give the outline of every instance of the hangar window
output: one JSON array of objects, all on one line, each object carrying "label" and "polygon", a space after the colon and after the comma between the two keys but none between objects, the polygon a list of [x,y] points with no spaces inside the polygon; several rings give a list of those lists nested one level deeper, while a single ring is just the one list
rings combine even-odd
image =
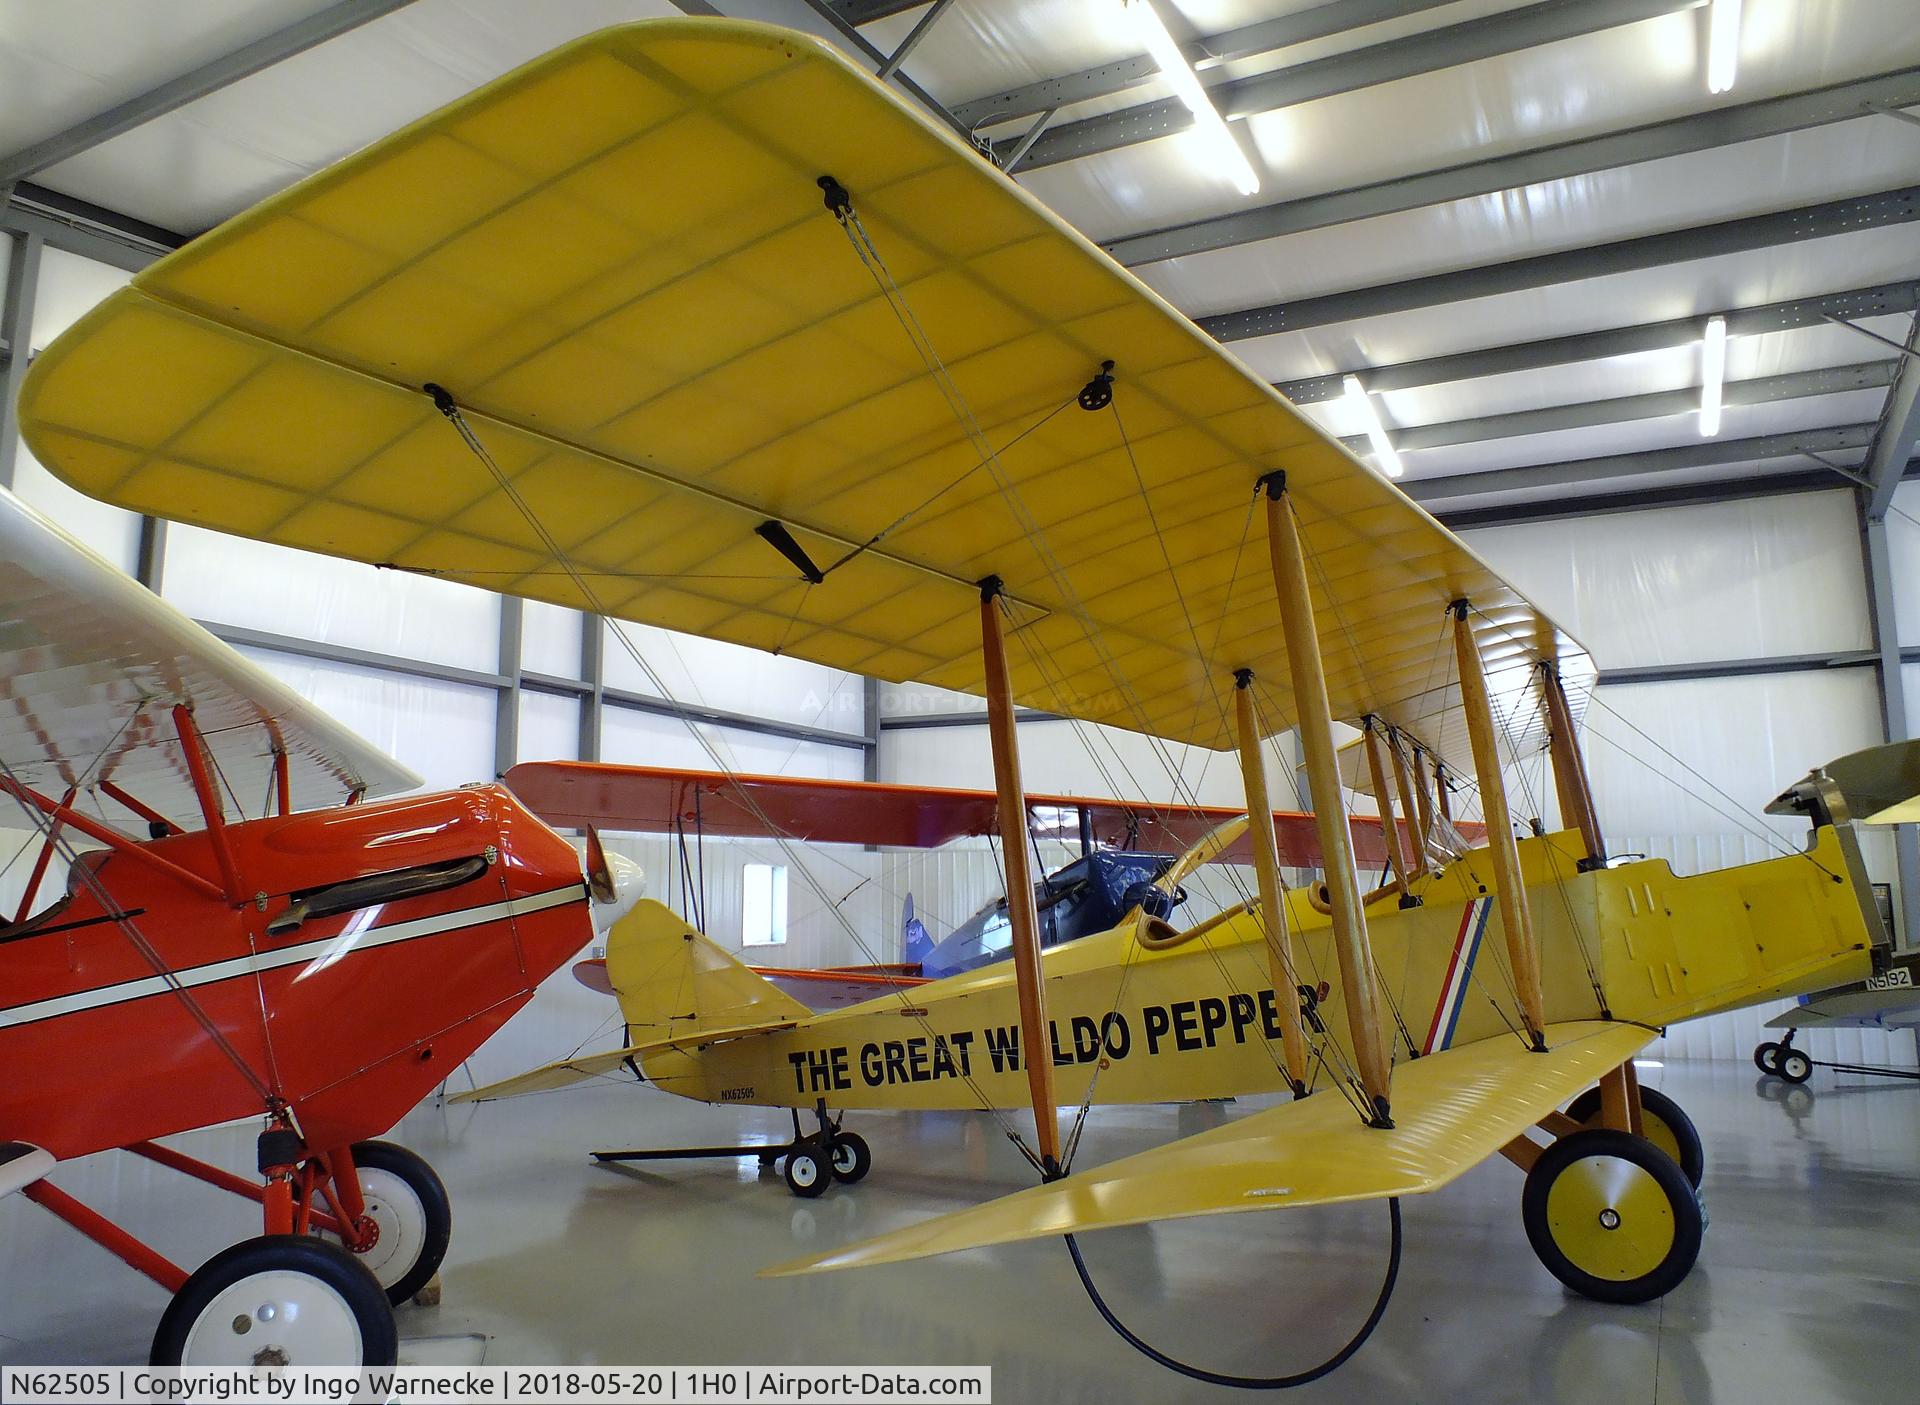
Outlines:
[{"label": "hangar window", "polygon": [[747,946],[782,945],[786,942],[788,873],[786,866],[748,863],[744,868],[743,919],[743,944]]}]

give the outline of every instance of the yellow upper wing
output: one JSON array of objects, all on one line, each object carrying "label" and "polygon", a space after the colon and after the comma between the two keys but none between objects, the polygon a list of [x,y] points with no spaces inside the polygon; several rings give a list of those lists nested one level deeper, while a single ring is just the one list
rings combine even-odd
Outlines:
[{"label": "yellow upper wing", "polygon": [[1581,1021],[1548,1027],[1549,1053],[1533,1054],[1516,1039],[1491,1039],[1404,1063],[1394,1071],[1393,1130],[1364,1127],[1350,1105],[1330,1090],[1116,1162],[808,1259],[766,1270],[764,1277],[876,1265],[1002,1243],[1191,1216],[1274,1209],[1416,1194],[1437,1189],[1476,1165],[1650,1042],[1657,1032],[1638,1026]]},{"label": "yellow upper wing", "polygon": [[[1471,599],[1484,656],[1519,689],[1534,658],[1561,658],[1578,693],[1590,669],[1579,647],[1401,493],[1329,439],[1212,340],[991,166],[822,44],[789,30],[731,21],[658,20],[592,34],[527,65],[235,218],[142,273],[37,358],[22,396],[22,427],[37,457],[79,489],[138,510],[796,655],[887,679],[980,688],[977,581],[998,574],[1015,602],[1014,687],[1022,703],[1210,746],[1226,743],[1232,669],[1256,668],[1285,721],[1293,712],[1253,496],[1259,475],[1284,469],[1309,547],[1336,714],[1378,712],[1418,731],[1435,680],[1447,602]],[[828,174],[845,185],[880,257],[1000,461],[989,469],[816,184]],[[588,579],[583,592],[421,390],[430,381],[448,388],[524,503]],[[822,567],[864,549],[813,587],[754,531],[777,518]],[[1074,396],[1105,360],[1116,362],[1113,409],[1082,410]]]}]

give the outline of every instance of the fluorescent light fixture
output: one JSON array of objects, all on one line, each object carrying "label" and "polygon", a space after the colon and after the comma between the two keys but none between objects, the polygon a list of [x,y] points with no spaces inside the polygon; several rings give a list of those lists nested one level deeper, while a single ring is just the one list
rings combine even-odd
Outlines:
[{"label": "fluorescent light fixture", "polygon": [[1734,87],[1736,79],[1742,14],[1742,0],[1711,0],[1708,43],[1707,84],[1712,94],[1726,93]]},{"label": "fluorescent light fixture", "polygon": [[1361,414],[1366,435],[1371,444],[1377,465],[1388,478],[1399,479],[1403,474],[1403,466],[1396,450],[1390,440],[1373,402],[1357,376],[1347,375],[1342,379],[1344,397]]},{"label": "fluorescent light fixture", "polygon": [[1194,116],[1196,137],[1219,173],[1230,179],[1242,195],[1257,194],[1261,183],[1239,144],[1211,100],[1190,63],[1156,11],[1151,0],[1121,0],[1147,50],[1179,98]]},{"label": "fluorescent light fixture", "polygon": [[1707,321],[1703,343],[1701,401],[1699,415],[1699,432],[1702,437],[1716,437],[1720,430],[1726,355],[1726,322],[1723,316],[1714,316]]}]

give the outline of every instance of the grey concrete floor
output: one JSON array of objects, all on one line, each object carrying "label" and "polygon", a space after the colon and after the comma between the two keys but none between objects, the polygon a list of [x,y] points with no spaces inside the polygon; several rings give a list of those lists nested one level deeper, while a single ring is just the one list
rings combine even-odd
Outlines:
[{"label": "grey concrete floor", "polygon": [[[707,1108],[639,1087],[595,1086],[501,1104],[420,1108],[395,1134],[435,1163],[455,1199],[456,1225],[441,1307],[401,1313],[413,1359],[530,1363],[991,1363],[998,1403],[1226,1400],[1233,1392],[1180,1380],[1138,1357],[1099,1322],[1053,1241],[807,1280],[758,1281],[756,1269],[1025,1185],[1031,1177],[989,1117],[945,1114],[864,1114],[848,1121],[874,1145],[876,1167],[866,1183],[802,1203],[752,1161],[657,1163],[641,1170],[595,1167],[585,1152],[610,1145],[683,1145],[781,1134],[785,1119],[763,1110]],[[1817,1075],[1808,1088],[1789,1090],[1734,1064],[1674,1064],[1642,1075],[1690,1109],[1708,1146],[1706,1246],[1691,1278],[1661,1302],[1629,1309],[1568,1295],[1533,1259],[1518,1218],[1520,1174],[1499,1158],[1406,1209],[1406,1253],[1399,1288],[1376,1337],[1350,1364],[1295,1398],[1411,1402],[1881,1402],[1915,1398],[1920,1351],[1920,1086]],[[1221,1218],[1109,1233],[1085,1241],[1090,1264],[1121,1317],[1162,1348],[1221,1370],[1265,1374],[1294,1370],[1330,1354],[1367,1312],[1385,1261],[1386,1211],[1375,1205]],[[17,1197],[0,1202],[0,1360],[6,1362],[141,1361],[164,1301],[162,1292]],[[258,1227],[240,1203],[127,1156],[104,1156],[62,1169],[55,1179],[185,1264]],[[1090,1123],[1080,1156],[1093,1165],[1248,1110],[1242,1105],[1101,1110]],[[178,1139],[184,1148],[239,1170],[251,1159],[250,1131],[230,1127]]]}]

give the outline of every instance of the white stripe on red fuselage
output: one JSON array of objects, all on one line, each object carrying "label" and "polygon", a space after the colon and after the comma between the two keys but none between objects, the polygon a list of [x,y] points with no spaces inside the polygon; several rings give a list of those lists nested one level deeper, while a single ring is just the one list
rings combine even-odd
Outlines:
[{"label": "white stripe on red fuselage", "polygon": [[24,1025],[83,1011],[143,999],[179,987],[191,988],[319,959],[329,964],[379,947],[414,940],[588,900],[585,884],[576,883],[537,894],[358,931],[348,930],[301,944],[78,992],[28,1004],[0,1009],[0,1028]]}]

